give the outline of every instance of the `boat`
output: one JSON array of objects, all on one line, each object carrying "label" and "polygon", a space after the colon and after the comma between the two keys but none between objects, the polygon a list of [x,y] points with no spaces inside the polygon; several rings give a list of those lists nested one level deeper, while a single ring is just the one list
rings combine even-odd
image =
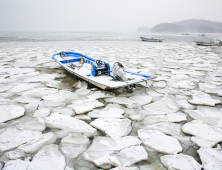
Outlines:
[{"label": "boat", "polygon": [[205,36],[205,34],[199,34],[199,36]]},{"label": "boat", "polygon": [[222,46],[222,40],[216,39],[211,39],[211,41],[209,42],[195,41],[196,45],[203,46]]},{"label": "boat", "polygon": [[94,59],[80,53],[74,52],[63,52],[63,51],[53,55],[52,58],[58,63],[67,71],[73,76],[77,77],[79,79],[86,81],[86,82],[99,88],[104,90],[115,89],[119,88],[124,87],[130,92],[132,92],[134,88],[135,88],[137,83],[144,82],[148,82],[146,81],[153,78],[153,77],[137,73],[129,72],[131,71],[126,71],[124,67],[121,63],[117,62],[115,62],[111,68],[110,64],[104,61]]},{"label": "boat", "polygon": [[182,33],[182,35],[190,35],[187,33]]},{"label": "boat", "polygon": [[158,39],[150,38],[140,37],[142,41],[155,42],[162,42],[164,40],[162,39]]}]

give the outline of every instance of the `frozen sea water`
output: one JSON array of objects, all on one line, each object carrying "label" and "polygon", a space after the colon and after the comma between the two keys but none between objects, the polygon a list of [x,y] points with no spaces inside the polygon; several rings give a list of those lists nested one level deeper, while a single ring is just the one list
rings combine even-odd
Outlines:
[{"label": "frozen sea water", "polygon": [[[167,39],[162,43],[155,43],[143,42],[139,40],[140,34],[136,33],[127,34],[119,33],[114,34],[110,33],[48,33],[43,34],[27,33],[20,33],[8,34],[0,33],[0,105],[2,116],[0,120],[0,145],[0,169],[12,169],[18,166],[21,170],[32,169],[44,169],[40,162],[44,162],[44,166],[50,169],[82,170],[115,169],[131,170],[176,168],[177,169],[200,169],[201,167],[213,169],[222,169],[221,158],[221,125],[222,109],[221,105],[222,97],[222,49],[215,47],[202,47],[194,45],[193,40],[208,41],[208,36],[204,37],[195,34],[185,37],[178,35],[154,35],[158,38]],[[54,54],[63,51],[69,51],[78,52],[97,59],[108,61],[111,65],[117,61],[122,63],[126,69],[143,74],[154,76],[155,78],[137,86],[133,93],[129,93],[124,89],[119,89],[108,92],[104,92],[81,81],[71,76],[50,57]],[[144,137],[141,132],[148,134]]]}]

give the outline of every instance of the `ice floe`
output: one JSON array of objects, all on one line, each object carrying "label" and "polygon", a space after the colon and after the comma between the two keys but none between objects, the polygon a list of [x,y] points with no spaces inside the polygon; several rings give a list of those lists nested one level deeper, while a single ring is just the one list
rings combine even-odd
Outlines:
[{"label": "ice floe", "polygon": [[91,112],[88,113],[88,117],[89,116],[92,118],[109,118],[107,117],[114,118],[123,118],[124,116],[123,117],[124,110],[119,108],[113,108],[111,105],[111,107],[107,105],[104,109],[99,110],[95,109]]},{"label": "ice floe", "polygon": [[34,139],[42,134],[41,132],[28,130],[18,130],[14,128],[7,128],[5,132],[0,133],[0,152],[4,152],[17,147],[29,141]]},{"label": "ice floe", "polygon": [[104,106],[104,104],[95,99],[88,99],[84,100],[77,100],[73,102],[72,103],[74,104],[67,106],[71,108],[75,111],[76,114],[81,114],[91,111],[95,108]]},{"label": "ice floe", "polygon": [[214,99],[208,94],[198,91],[200,92],[195,92],[197,93],[193,94],[193,98],[192,100],[188,100],[189,103],[198,105],[202,105],[215,106],[215,104],[220,104],[221,102],[220,100]]},{"label": "ice floe", "polygon": [[25,144],[22,145],[18,147],[18,149],[25,152],[26,153],[34,153],[41,149],[44,145],[52,144],[56,141],[57,137],[51,132],[47,133],[46,133],[39,136],[33,140],[30,141]]},{"label": "ice floe", "polygon": [[[93,142],[90,146],[83,154],[84,159],[94,163],[97,162],[97,165],[103,168],[108,169],[114,164],[114,166],[119,166],[122,164],[121,163],[126,165],[124,166],[130,166],[133,160],[134,162],[135,160],[135,156],[139,156],[138,157],[142,156],[142,160],[143,158],[147,159],[147,155],[148,155],[141,147],[131,148],[129,147],[134,146],[139,146],[140,143],[141,145],[141,141],[137,138],[139,137],[129,136],[121,138],[114,138],[98,136],[94,138]],[[134,154],[130,160],[128,157],[129,161],[125,160],[127,154],[131,154],[133,153]],[[114,155],[117,153],[118,154],[121,150],[125,149],[129,149],[130,150],[125,150],[118,156]],[[119,162],[121,161],[118,159],[123,159],[123,161]],[[113,160],[118,160],[116,161],[117,165]],[[123,158],[120,157],[124,154]]]},{"label": "ice floe", "polygon": [[33,98],[42,98],[43,96],[55,93],[59,92],[58,91],[58,89],[50,88],[35,88],[35,89],[27,91],[23,93],[23,96],[25,96]]},{"label": "ice floe", "polygon": [[66,164],[65,159],[65,158],[60,152],[58,149],[58,146],[54,144],[50,144],[52,145],[47,145],[42,148],[33,158],[33,159],[30,163],[27,170],[40,170],[38,169],[45,170],[64,170]]},{"label": "ice floe", "polygon": [[70,133],[68,136],[62,139],[60,144],[62,145],[61,150],[64,155],[69,158],[74,158],[78,157],[78,155],[84,152],[87,148],[90,143],[89,139],[85,136],[79,133]]},{"label": "ice floe", "polygon": [[133,96],[128,98],[134,100],[139,104],[142,105],[148,104],[152,101],[152,97],[151,96],[147,96],[139,95],[137,96]]},{"label": "ice floe", "polygon": [[44,108],[40,109],[34,112],[33,117],[46,117],[50,115],[50,110],[47,108]]},{"label": "ice floe", "polygon": [[43,74],[41,75],[35,76],[24,79],[24,82],[27,83],[33,83],[37,82],[46,83],[51,83],[49,82],[55,79],[55,76],[50,74]]},{"label": "ice floe", "polygon": [[55,93],[56,94],[50,94],[42,97],[43,100],[44,98],[44,105],[50,107],[50,106],[55,107],[62,106],[66,105],[66,101],[65,98],[60,95]]},{"label": "ice floe", "polygon": [[193,121],[186,123],[182,128],[183,132],[193,135],[193,137],[191,137],[191,140],[197,144],[198,146],[203,147],[211,147],[218,143],[222,141],[222,129],[220,128],[209,125],[208,125],[204,123],[200,120],[193,120]]},{"label": "ice floe", "polygon": [[153,164],[149,164],[140,166],[140,170],[166,170],[161,163],[151,163]]},{"label": "ice floe", "polygon": [[23,107],[15,105],[2,105],[0,106],[0,110],[1,116],[0,123],[6,122],[6,121],[14,119],[20,117],[24,115],[25,109]]},{"label": "ice floe", "polygon": [[28,120],[17,125],[16,126],[17,129],[24,130],[28,130],[39,131],[43,131],[47,128],[46,127],[44,120],[40,117],[39,117],[32,119],[28,119]]},{"label": "ice floe", "polygon": [[50,116],[45,119],[46,126],[51,128],[66,129],[70,131],[71,132],[88,133],[86,134],[93,135],[96,131],[96,129],[95,129],[90,125],[86,123],[85,122],[70,116],[60,114],[56,113],[52,113]]},{"label": "ice floe", "polygon": [[150,111],[156,111],[171,112],[177,112],[179,109],[177,105],[168,97],[163,97],[165,98],[160,99],[162,100],[156,101],[153,103],[146,105],[143,106],[144,109]]},{"label": "ice floe", "polygon": [[28,161],[30,160],[24,160],[19,159],[15,160],[7,161],[4,166],[3,170],[27,170],[28,167],[30,162]]},{"label": "ice floe", "polygon": [[111,137],[121,137],[125,136],[129,134],[131,130],[131,120],[127,119],[108,118],[107,118],[98,118],[89,124],[96,128],[100,130]]},{"label": "ice floe", "polygon": [[182,148],[180,144],[176,138],[164,134],[160,131],[154,130],[144,130],[142,129],[138,131],[138,135],[141,140],[142,140],[143,145],[152,149],[158,152],[160,152],[166,154],[175,154],[182,151]]},{"label": "ice floe", "polygon": [[204,170],[217,170],[222,169],[222,153],[221,149],[213,148],[201,148],[197,151],[200,156],[200,158],[202,162]]},{"label": "ice floe", "polygon": [[74,116],[75,115],[75,111],[74,113],[73,109],[64,107],[56,107],[54,108],[53,108],[52,112],[57,112],[64,115]]},{"label": "ice floe", "polygon": [[12,89],[8,90],[11,91],[9,92],[16,93],[29,90],[33,88],[42,85],[38,83],[23,83],[21,84],[15,85]]},{"label": "ice floe", "polygon": [[206,106],[199,106],[198,105],[197,110],[184,110],[184,112],[188,114],[188,115],[194,119],[203,121],[203,122],[213,126],[216,126],[222,128],[222,110],[220,109],[215,108],[213,109],[212,107]]},{"label": "ice floe", "polygon": [[115,94],[111,92],[103,91],[96,91],[92,94],[89,94],[87,97],[90,99],[95,99],[104,98],[111,97],[115,97]]},{"label": "ice floe", "polygon": [[125,97],[116,97],[112,98],[105,98],[105,101],[108,103],[113,103],[120,104],[124,105],[129,108],[134,108],[138,106],[137,100],[136,102],[135,100]]},{"label": "ice floe", "polygon": [[173,137],[174,137],[179,140],[179,141],[188,145],[192,145],[191,140],[190,142],[190,137],[185,135],[182,130],[181,128],[182,126],[181,124],[165,122],[161,122],[159,123],[158,123],[150,125],[145,126],[143,129],[148,130],[157,130],[161,131],[165,134],[170,135]]},{"label": "ice floe", "polygon": [[167,169],[178,170],[201,170],[202,168],[202,167],[193,157],[186,155],[180,154],[176,154],[174,155],[165,155],[161,157],[160,156],[161,161],[165,167],[169,168]]}]

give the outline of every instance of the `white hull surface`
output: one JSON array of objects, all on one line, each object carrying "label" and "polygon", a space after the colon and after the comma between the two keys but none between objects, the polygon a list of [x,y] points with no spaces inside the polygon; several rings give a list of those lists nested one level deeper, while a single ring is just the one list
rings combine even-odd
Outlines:
[{"label": "white hull surface", "polygon": [[[66,57],[66,59],[59,54],[61,53],[57,53],[52,56],[53,59],[57,62],[72,75],[83,80],[104,90],[113,89],[114,89],[131,85],[141,82],[146,81],[154,77],[150,76],[149,76],[131,72],[127,71],[125,71],[126,73],[127,81],[114,81],[113,78],[112,73],[110,70],[110,75],[105,75],[93,76],[92,71],[92,65],[98,60],[95,60],[87,56],[83,55],[79,53],[71,52],[64,52]],[[84,58],[84,62],[82,65],[80,62],[82,56]]]}]

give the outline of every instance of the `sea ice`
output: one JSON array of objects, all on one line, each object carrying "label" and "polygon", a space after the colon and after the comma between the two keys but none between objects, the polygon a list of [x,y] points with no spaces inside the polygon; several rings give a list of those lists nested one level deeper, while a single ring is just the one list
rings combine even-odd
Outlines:
[{"label": "sea ice", "polygon": [[[93,141],[93,142],[90,146],[83,154],[84,159],[91,162],[98,161],[102,167],[106,167],[106,169],[111,167],[110,156],[118,151],[119,151],[125,148],[128,148],[132,146],[141,144],[141,142],[138,138],[138,137],[131,136],[127,136],[122,138],[114,138],[106,137],[96,136]],[[140,154],[138,153],[134,153],[134,156]],[[117,159],[116,156],[115,159]],[[147,157],[147,152],[146,155]]]},{"label": "sea ice", "polygon": [[173,155],[165,155],[161,157],[160,156],[161,161],[164,165],[166,167],[171,170],[171,169],[174,170],[201,170],[202,168],[202,167],[193,157],[186,155],[180,154],[177,154]]},{"label": "sea ice", "polygon": [[190,109],[190,110],[194,109],[194,106],[193,106],[186,101],[188,100],[178,100],[177,103],[179,106],[185,109]]},{"label": "sea ice", "polygon": [[67,106],[71,108],[75,111],[76,114],[81,114],[91,111],[95,108],[104,106],[105,105],[97,100],[93,99],[87,99],[85,100],[77,100],[73,102],[72,103],[74,104]]},{"label": "sea ice", "polygon": [[78,99],[79,96],[75,93],[68,91],[64,90],[60,90],[59,93],[60,96],[64,97],[67,103],[70,103],[75,100]]},{"label": "sea ice", "polygon": [[34,98],[30,98],[26,96],[21,96],[23,95],[19,96],[13,99],[14,101],[20,103],[27,104],[31,102],[31,103],[36,102],[36,103],[40,101],[41,99]]},{"label": "sea ice", "polygon": [[[186,121],[187,119],[186,120],[186,115],[182,113],[178,112],[176,113],[168,113],[156,115],[148,115],[143,118],[142,119],[142,124],[146,125],[158,123],[156,122],[177,122]],[[131,118],[135,115],[131,116],[129,117]],[[138,114],[141,115],[141,114],[142,113]]]},{"label": "sea ice", "polygon": [[70,133],[68,136],[62,139],[60,144],[62,145],[61,150],[64,155],[69,158],[74,158],[78,157],[78,155],[84,152],[87,148],[90,143],[89,139],[85,136],[79,133]]},{"label": "sea ice", "polygon": [[30,141],[25,144],[22,145],[18,147],[18,149],[24,151],[26,153],[34,153],[41,149],[44,145],[52,144],[56,141],[57,137],[51,132],[47,133],[41,135],[37,137],[33,140]]},{"label": "sea ice", "polygon": [[43,96],[55,93],[59,92],[58,91],[58,89],[50,88],[35,88],[35,89],[28,91],[24,92],[23,95],[24,96],[35,98],[42,98]]},{"label": "sea ice", "polygon": [[125,116],[121,115],[125,112],[124,111],[123,109],[108,107],[110,106],[106,106],[104,109],[98,110],[94,109],[93,111],[88,113],[88,117],[89,116],[92,118],[109,118],[107,117],[112,118],[122,118]]},{"label": "sea ice", "polygon": [[92,118],[86,115],[76,115],[75,118],[81,120],[88,121],[92,120],[90,119]]},{"label": "sea ice", "polygon": [[161,82],[154,83],[153,86],[153,87],[158,88],[164,88],[168,85],[163,81],[159,81]]},{"label": "sea ice", "polygon": [[171,113],[173,112],[177,112],[178,110],[177,106],[174,103],[169,97],[163,97],[165,98],[160,99],[162,100],[156,101],[153,103],[146,105],[143,106],[144,109],[150,111],[156,111],[171,112]]},{"label": "sea ice", "polygon": [[211,98],[211,96],[210,95],[203,92],[198,91],[198,93],[197,91],[194,95],[193,93],[193,100],[188,100],[189,103],[198,105],[202,105],[215,106],[215,104],[220,104],[221,102],[222,101]]},{"label": "sea ice", "polygon": [[133,96],[128,98],[134,100],[141,105],[149,104],[152,100],[152,97],[150,96],[145,96],[139,95],[141,96]]},{"label": "sea ice", "polygon": [[55,136],[56,134],[57,138],[65,138],[66,137],[71,133],[67,130],[63,129],[55,132],[53,132]]},{"label": "sea ice", "polygon": [[28,160],[24,160],[19,159],[15,160],[7,161],[4,166],[3,170],[27,170],[28,167],[30,162]]},{"label": "sea ice", "polygon": [[148,154],[142,146],[138,145],[136,146],[130,146],[129,148],[125,148],[120,151],[117,153],[112,153],[114,154],[104,156],[97,159],[93,161],[96,165],[103,168],[107,168],[111,165],[116,166],[125,166],[127,167],[132,165],[138,162],[143,160],[147,160],[148,158]]},{"label": "sea ice", "polygon": [[105,98],[105,101],[108,103],[113,103],[120,104],[124,105],[129,108],[133,108],[138,106],[138,103],[136,101],[126,97],[114,97],[112,98]]},{"label": "sea ice", "polygon": [[39,118],[29,119],[25,122],[21,123],[16,126],[17,129],[24,130],[28,130],[39,131],[43,131],[47,128],[46,127],[44,120],[42,118],[38,117]]},{"label": "sea ice", "polygon": [[166,154],[177,154],[177,153],[182,151],[182,148],[180,144],[176,138],[164,134],[160,131],[154,130],[146,130],[142,129],[138,131],[138,136],[142,141],[142,142],[145,146],[150,148],[158,152],[160,152]]},{"label": "sea ice", "polygon": [[199,84],[199,88],[201,91],[212,90],[218,89],[218,87],[214,85],[205,83],[199,83],[198,86]]},{"label": "sea ice", "polygon": [[34,112],[33,117],[44,117],[42,118],[49,116],[50,114],[50,110],[47,108],[44,108],[40,109]]},{"label": "sea ice", "polygon": [[161,163],[151,163],[153,164],[149,164],[141,166],[140,165],[140,170],[166,170]]},{"label": "sea ice", "polygon": [[23,107],[15,105],[0,105],[0,110],[1,116],[0,123],[6,122],[6,121],[20,117],[24,115],[25,109]]},{"label": "sea ice", "polygon": [[185,113],[190,114],[188,115],[194,119],[203,121],[203,122],[213,126],[216,126],[222,128],[222,111],[221,109],[215,110],[217,109],[211,110],[211,108],[207,106],[204,107],[207,109],[203,109],[199,110],[200,107],[198,107],[198,110],[184,110]]},{"label": "sea ice", "polygon": [[57,113],[52,113],[50,116],[45,119],[45,124],[46,122],[47,127],[53,128],[66,129],[70,131],[71,132],[88,133],[91,135],[93,135],[97,130],[92,127],[92,126],[88,124],[83,121],[77,119],[66,115],[62,115]]},{"label": "sea ice", "polygon": [[75,115],[75,112],[72,110],[74,109],[62,107],[56,107],[54,108],[53,108],[52,112],[57,112],[64,115],[73,116]]},{"label": "sea ice", "polygon": [[108,98],[106,97],[115,97],[115,94],[111,92],[103,91],[96,91],[92,94],[90,94],[86,96],[90,99]]},{"label": "sea ice", "polygon": [[60,170],[64,170],[66,164],[65,162],[65,158],[60,152],[58,149],[58,146],[54,144],[50,144],[43,147],[33,158],[32,162],[30,162],[30,163],[27,170]]},{"label": "sea ice", "polygon": [[90,125],[91,125],[96,128],[100,130],[111,137],[121,137],[125,136],[129,134],[131,130],[131,120],[127,119],[108,118],[100,118],[91,122]]},{"label": "sea ice", "polygon": [[139,168],[135,167],[124,167],[118,166],[118,167],[110,169],[111,170],[139,170]]},{"label": "sea ice", "polygon": [[161,123],[157,123],[152,125],[148,125],[143,128],[143,129],[148,130],[156,130],[161,131],[165,134],[170,135],[173,137],[174,137],[179,140],[179,141],[188,145],[192,145],[192,142],[190,141],[190,137],[185,135],[181,129],[181,124],[165,122],[159,122]]},{"label": "sea ice", "polygon": [[[186,123],[182,128],[183,132],[193,135],[193,137],[191,137],[191,139],[193,142],[197,142],[198,141],[197,145],[206,146],[204,145],[203,145],[205,141],[209,141],[212,145],[211,146],[215,145],[217,143],[222,141],[222,129],[220,128],[209,125],[208,125],[204,123],[200,120],[193,120],[193,121]],[[205,145],[209,147],[208,143]],[[201,140],[202,138],[203,140],[203,141]],[[200,141],[200,145],[199,143]]]},{"label": "sea ice", "polygon": [[0,152],[4,152],[8,150],[13,149],[29,141],[34,139],[42,134],[41,132],[28,130],[18,130],[14,128],[7,128],[5,132],[0,133]]},{"label": "sea ice", "polygon": [[35,72],[35,69],[33,68],[14,68],[9,71],[6,72],[10,75],[23,74],[33,72]]},{"label": "sea ice", "polygon": [[42,85],[38,83],[24,83],[16,85],[11,89],[9,91],[13,93],[17,93],[29,90],[33,88]]},{"label": "sea ice", "polygon": [[24,79],[24,82],[27,83],[39,82],[44,83],[51,83],[49,82],[55,79],[55,76],[51,74],[41,74],[43,75],[39,75],[37,76],[31,77]]},{"label": "sea ice", "polygon": [[43,100],[44,98],[44,105],[49,106],[56,107],[60,106],[64,106],[66,103],[66,102],[65,98],[60,95],[55,93],[56,94],[50,94],[42,97]]},{"label": "sea ice", "polygon": [[91,91],[92,90],[86,89],[78,89],[74,92],[78,95],[80,95],[84,96],[88,95]]},{"label": "sea ice", "polygon": [[200,158],[202,162],[204,170],[221,170],[222,168],[222,151],[216,148],[201,148],[197,151],[200,156]]}]

